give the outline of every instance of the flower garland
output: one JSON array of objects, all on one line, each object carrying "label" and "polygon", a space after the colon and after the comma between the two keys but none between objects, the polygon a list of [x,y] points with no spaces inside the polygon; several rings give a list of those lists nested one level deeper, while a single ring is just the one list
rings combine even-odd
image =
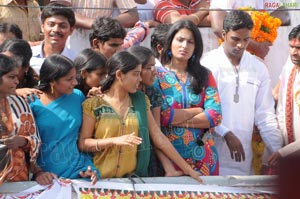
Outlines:
[{"label": "flower garland", "polygon": [[[272,16],[267,12],[265,11],[256,11],[252,8],[247,7],[245,8],[241,8],[239,9],[249,13],[253,21],[254,26],[251,32],[251,39],[258,42],[263,42],[267,41],[268,42],[273,43],[277,36],[277,30],[278,28],[281,24],[282,23],[280,19]],[[222,39],[219,39],[219,44],[223,43]]]},{"label": "flower garland", "polygon": [[256,41],[259,42],[264,42],[266,41],[272,43],[276,39],[277,35],[277,30],[278,28],[281,24],[281,20],[278,18],[271,16],[268,12],[264,11],[256,11],[251,8],[241,8],[241,10],[243,10],[249,13],[253,21],[254,26],[251,32],[251,38]]}]

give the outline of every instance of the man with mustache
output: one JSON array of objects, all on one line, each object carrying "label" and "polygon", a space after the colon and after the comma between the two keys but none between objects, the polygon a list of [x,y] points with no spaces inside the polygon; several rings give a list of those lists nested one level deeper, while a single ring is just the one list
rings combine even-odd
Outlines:
[{"label": "man with mustache", "polygon": [[46,58],[53,54],[61,54],[67,57],[73,61],[76,56],[74,52],[70,49],[66,47],[66,42],[69,35],[71,35],[74,29],[75,21],[75,15],[71,8],[61,4],[51,3],[43,9],[41,16],[41,29],[44,34],[44,39],[40,45],[34,46],[32,48],[33,55],[30,62],[31,67],[39,74],[39,71],[44,60]]},{"label": "man with mustache", "polygon": [[282,145],[282,138],[278,126],[274,109],[274,102],[271,91],[270,80],[267,68],[257,57],[245,51],[250,40],[250,34],[253,27],[253,22],[249,14],[240,10],[235,10],[226,15],[223,22],[223,26],[222,37],[224,41],[220,47],[210,52],[204,57],[201,63],[211,70],[217,82],[222,109],[222,124],[215,128],[216,133],[214,137],[215,141],[215,145],[219,154],[220,162],[220,175],[248,175],[252,174],[251,162],[252,158],[252,152],[251,143],[254,123],[260,131],[263,140],[267,148],[271,152],[277,151]]},{"label": "man with mustache", "polygon": [[280,129],[282,132],[284,140],[284,147],[276,152],[270,157],[269,162],[270,165],[275,166],[282,157],[286,157],[293,154],[299,153],[300,147],[299,140],[300,134],[300,125],[299,121],[300,117],[300,77],[299,73],[300,65],[300,24],[291,30],[288,37],[289,41],[290,52],[290,58],[289,62],[285,65],[280,76],[281,85],[280,85],[278,102],[277,115]]}]

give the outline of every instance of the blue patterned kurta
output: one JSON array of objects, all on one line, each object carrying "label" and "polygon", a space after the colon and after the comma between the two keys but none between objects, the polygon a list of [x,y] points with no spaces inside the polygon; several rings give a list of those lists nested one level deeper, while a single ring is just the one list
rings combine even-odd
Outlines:
[{"label": "blue patterned kurta", "polygon": [[[210,127],[212,128],[218,125],[221,121],[221,107],[218,93],[216,83],[211,73],[209,73],[208,81],[207,85],[200,94],[194,94],[190,87],[190,82],[188,77],[185,84],[181,83],[177,78],[174,72],[170,71],[164,67],[157,67],[157,78],[154,83],[154,87],[159,89],[163,98],[163,104],[161,108],[161,127],[163,132],[169,139],[173,145],[184,159],[197,171],[204,175],[218,175],[218,156],[210,133],[205,134],[204,139],[202,136],[204,129],[194,128],[187,128],[171,126],[174,113],[174,109],[182,109],[196,107],[200,107],[204,109],[204,112],[210,123]],[[205,139],[204,144],[201,144],[201,140]]]}]

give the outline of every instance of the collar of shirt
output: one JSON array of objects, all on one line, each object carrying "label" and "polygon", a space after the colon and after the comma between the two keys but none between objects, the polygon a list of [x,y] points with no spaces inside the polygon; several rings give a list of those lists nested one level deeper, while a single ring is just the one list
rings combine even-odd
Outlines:
[{"label": "collar of shirt", "polygon": [[35,57],[44,58],[44,57],[43,53],[42,48],[44,44],[44,41],[42,41],[40,45],[36,46],[33,46],[32,49],[32,56]]},{"label": "collar of shirt", "polygon": [[[32,47],[32,53],[33,55],[31,56],[41,58],[45,58],[43,52],[44,41],[42,41],[40,45]],[[66,46],[65,46],[63,50],[60,54],[65,56],[72,60],[75,58],[75,53],[70,49]]]}]

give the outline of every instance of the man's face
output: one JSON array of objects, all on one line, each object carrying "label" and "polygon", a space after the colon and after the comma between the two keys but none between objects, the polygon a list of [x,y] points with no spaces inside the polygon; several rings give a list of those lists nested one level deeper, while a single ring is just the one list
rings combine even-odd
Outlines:
[{"label": "man's face", "polygon": [[97,46],[93,47],[96,49],[101,53],[108,59],[109,58],[115,53],[118,51],[120,51],[123,44],[123,39],[121,38],[110,38],[108,41],[102,42],[101,41],[97,42]]},{"label": "man's face", "polygon": [[227,32],[223,31],[222,36],[223,36],[224,44],[223,43],[225,53],[229,58],[236,59],[240,59],[242,56],[249,43],[251,30],[247,29],[248,28],[245,28],[241,29],[234,31],[231,30],[226,33]]},{"label": "man's face", "polygon": [[289,40],[290,54],[291,60],[294,65],[300,66],[300,40],[296,38]]},{"label": "man's face", "polygon": [[66,41],[69,35],[71,35],[72,31],[73,31],[73,27],[71,27],[68,21],[64,16],[58,15],[54,15],[54,16],[47,18],[41,26],[41,28],[44,34],[45,45],[49,45],[53,46],[60,47],[64,49]]}]

